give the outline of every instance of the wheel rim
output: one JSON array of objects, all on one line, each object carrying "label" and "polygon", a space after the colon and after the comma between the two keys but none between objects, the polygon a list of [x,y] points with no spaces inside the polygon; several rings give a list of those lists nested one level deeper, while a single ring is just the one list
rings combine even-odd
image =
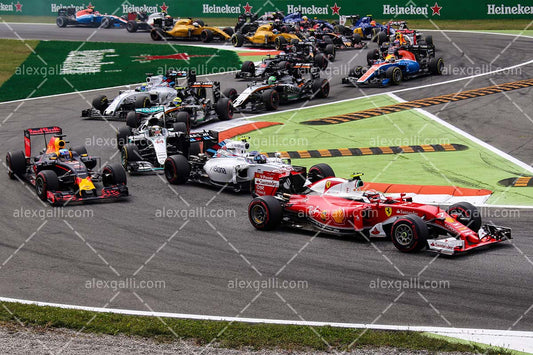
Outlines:
[{"label": "wheel rim", "polygon": [[121,157],[122,167],[123,165],[124,169],[127,169],[127,161],[128,161],[127,157],[127,153],[124,148],[124,150],[122,152]]},{"label": "wheel rim", "polygon": [[408,226],[404,224],[397,226],[395,230],[395,239],[398,243],[399,244],[403,246],[407,246],[411,244],[414,238],[413,230]]},{"label": "wheel rim", "polygon": [[44,185],[44,181],[40,178],[38,178],[35,185],[36,191],[39,196],[41,196],[43,195]]},{"label": "wheel rim", "polygon": [[394,71],[394,80],[397,84],[398,83],[401,81],[401,70],[398,69]]},{"label": "wheel rim", "polygon": [[267,218],[267,214],[265,209],[262,205],[258,204],[255,204],[251,209],[250,214],[252,219],[255,224],[259,225],[263,224],[266,220]]},{"label": "wheel rim", "polygon": [[170,181],[174,180],[174,179],[177,174],[176,174],[173,162],[167,161],[166,160],[164,168],[165,176],[166,177],[168,181]]}]

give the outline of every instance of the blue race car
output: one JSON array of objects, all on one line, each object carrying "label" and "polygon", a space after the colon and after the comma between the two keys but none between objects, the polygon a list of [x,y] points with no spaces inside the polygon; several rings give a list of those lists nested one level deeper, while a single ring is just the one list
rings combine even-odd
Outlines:
[{"label": "blue race car", "polygon": [[89,8],[77,11],[75,8],[62,8],[58,10],[58,16],[56,20],[57,27],[63,28],[69,26],[91,27],[110,28],[118,28],[125,27],[128,21],[124,18],[113,15],[103,15],[94,10],[94,6],[87,6]]},{"label": "blue race car", "polygon": [[433,45],[398,46],[392,43],[384,57],[380,57],[380,53],[377,49],[368,53],[367,58],[370,66],[365,68],[360,65],[351,70],[348,77],[342,78],[342,84],[351,84],[358,87],[378,86],[379,87],[387,86],[391,84],[398,85],[403,80],[428,75],[441,75],[445,63],[441,57],[435,57],[435,49]]},{"label": "blue race car", "polygon": [[363,39],[375,41],[377,40],[380,32],[384,32],[389,35],[387,26],[380,24],[374,20],[370,14],[362,18],[358,15],[346,16],[346,25],[341,25],[339,24],[335,26],[335,32],[345,35],[353,35],[357,34]]}]

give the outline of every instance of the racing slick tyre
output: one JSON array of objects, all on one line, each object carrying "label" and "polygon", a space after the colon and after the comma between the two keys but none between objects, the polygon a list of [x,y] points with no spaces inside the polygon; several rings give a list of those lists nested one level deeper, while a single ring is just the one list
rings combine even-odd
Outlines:
[{"label": "racing slick tyre", "polygon": [[377,40],[378,45],[383,45],[381,44],[385,43],[389,41],[389,39],[386,33],[382,31],[380,31],[378,35]]},{"label": "racing slick tyre", "polygon": [[313,80],[312,87],[312,98],[324,98],[328,97],[330,90],[330,85],[328,80],[326,79],[322,79],[318,78]]},{"label": "racing slick tyre", "polygon": [[224,32],[229,36],[231,37],[234,33],[234,31],[232,27],[225,27],[224,29],[223,27],[223,32]]},{"label": "racing slick tyre", "polygon": [[255,74],[255,66],[254,62],[250,61],[244,61],[241,67],[241,72],[247,72],[245,73]]},{"label": "racing slick tyre", "polygon": [[328,65],[328,61],[327,57],[323,53],[319,53],[314,59],[314,65],[320,69],[320,70],[324,70],[326,69]]},{"label": "racing slick tyre", "polygon": [[402,252],[415,252],[420,250],[426,246],[429,234],[427,225],[421,218],[414,214],[410,214],[396,220],[392,226],[391,233],[392,241],[396,248]]},{"label": "racing slick tyre", "polygon": [[131,20],[127,22],[126,26],[126,30],[131,33],[133,33],[137,31],[138,27],[138,25],[136,21],[135,20]]},{"label": "racing slick tyre", "polygon": [[352,41],[354,44],[358,44],[362,42],[362,39],[360,35],[356,33],[356,34],[353,35]]},{"label": "racing slick tyre", "polygon": [[101,22],[100,27],[101,28],[109,28],[113,26],[113,21],[112,19],[108,17],[104,17]]},{"label": "racing slick tyre", "polygon": [[212,41],[213,39],[213,33],[212,31],[208,29],[204,29],[200,34],[200,38],[202,42],[207,43]]},{"label": "racing slick tyre", "polygon": [[76,152],[79,156],[88,155],[87,150],[85,146],[79,146],[71,149],[71,151],[72,151]]},{"label": "racing slick tyre", "polygon": [[378,60],[380,56],[380,53],[378,49],[375,49],[367,52],[367,64],[370,66],[372,66],[375,60]]},{"label": "racing slick tyre", "polygon": [[231,99],[222,97],[218,100],[216,104],[215,110],[219,119],[223,121],[232,119],[233,117],[234,111]]},{"label": "racing slick tyre", "polygon": [[251,223],[256,229],[263,230],[272,230],[280,225],[283,215],[283,208],[280,203],[275,197],[267,195],[268,196],[255,197],[250,203],[248,209],[248,216]]},{"label": "racing slick tyre", "polygon": [[378,28],[372,28],[371,33],[371,38],[372,42],[376,42],[378,39],[380,31]]},{"label": "racing slick tyre", "polygon": [[334,32],[342,35],[346,35],[351,33],[352,32],[348,27],[339,24],[334,26]]},{"label": "racing slick tyre", "polygon": [[429,70],[431,74],[436,75],[442,75],[443,70],[444,66],[444,62],[441,56],[438,58],[431,58],[428,64]]},{"label": "racing slick tyre", "polygon": [[334,61],[335,59],[336,54],[335,47],[333,44],[327,44],[324,50],[324,53],[329,57],[327,58],[331,61]]},{"label": "racing slick tyre", "polygon": [[151,106],[151,102],[149,97],[144,95],[140,96],[138,96],[135,100],[135,108],[144,108],[149,107]]},{"label": "racing slick tyre", "polygon": [[232,88],[226,88],[222,93],[223,97],[225,97],[233,101],[234,100],[238,97],[238,94],[236,89]]},{"label": "racing slick tyre", "polygon": [[324,163],[320,163],[315,165],[314,165],[309,169],[308,174],[308,178],[311,183],[313,183],[328,177],[335,177],[335,174],[333,170],[328,164]]},{"label": "racing slick tyre", "polygon": [[109,103],[108,99],[106,95],[98,95],[100,96],[96,96],[92,101],[92,106],[102,114],[109,105]]},{"label": "racing slick tyre", "polygon": [[361,66],[357,66],[350,70],[348,76],[350,77],[359,78],[363,75],[364,71],[364,68]]},{"label": "racing slick tyre", "polygon": [[138,128],[140,125],[140,118],[138,114],[134,111],[130,111],[126,116],[126,125],[131,128]]},{"label": "racing slick tyre", "polygon": [[425,37],[425,41],[427,45],[432,46],[433,44],[433,39],[431,35],[429,35]]},{"label": "racing slick tyre", "polygon": [[132,130],[130,126],[123,126],[118,129],[117,136],[117,149],[122,151],[122,147],[127,144],[129,135],[132,135]]},{"label": "racing slick tyre", "polygon": [[6,156],[6,164],[8,168],[8,174],[11,179],[16,179],[17,177],[21,178],[26,171],[26,160],[24,152],[20,151],[15,152],[8,152]]},{"label": "racing slick tyre", "polygon": [[102,170],[102,182],[105,187],[124,184],[125,186],[127,183],[127,177],[126,172],[122,165],[118,163],[110,163],[105,166]]},{"label": "racing slick tyre", "polygon": [[234,47],[242,47],[244,43],[244,35],[238,32],[231,37],[231,42]]},{"label": "racing slick tyre", "polygon": [[401,83],[403,75],[401,69],[398,67],[389,67],[386,71],[386,76],[389,80],[390,78],[391,83],[395,85],[399,85]]},{"label": "racing slick tyre", "polygon": [[466,202],[459,202],[449,207],[447,211],[448,214],[457,220],[457,221],[466,226],[475,232],[478,232],[482,224],[482,220],[478,209],[470,203]]},{"label": "racing slick tyre", "polygon": [[175,123],[184,123],[186,126],[186,131],[187,135],[190,131],[190,128],[191,124],[190,117],[189,113],[185,111],[181,111],[180,113],[179,111],[175,119]]},{"label": "racing slick tyre", "polygon": [[276,51],[277,50],[282,50],[287,43],[287,40],[281,35],[280,35],[274,39],[274,43]]},{"label": "racing slick tyre", "polygon": [[43,170],[37,174],[35,181],[35,189],[38,196],[42,201],[47,201],[47,196],[49,191],[52,192],[57,190],[59,186],[59,183],[57,175],[53,170]]},{"label": "racing slick tyre", "polygon": [[173,128],[174,132],[179,132],[187,134],[188,132],[188,128],[186,123],[182,122],[177,122],[173,124]]},{"label": "racing slick tyre", "polygon": [[128,170],[128,163],[132,162],[141,161],[143,160],[138,148],[135,144],[129,143],[124,145],[123,146],[121,152],[121,162],[124,169]]},{"label": "racing slick tyre", "polygon": [[277,91],[273,89],[267,89],[269,90],[265,90],[262,94],[262,100],[264,104],[266,109],[271,111],[276,110],[279,106],[280,99]]},{"label": "racing slick tyre", "polygon": [[58,16],[56,20],[56,23],[58,27],[62,28],[66,27],[68,22],[67,18],[63,16]]},{"label": "racing slick tyre", "polygon": [[182,155],[171,155],[165,160],[164,167],[165,176],[168,182],[172,184],[182,184],[186,183],[189,178],[191,168],[189,163],[186,157]]},{"label": "racing slick tyre", "polygon": [[155,28],[153,29],[152,29],[150,33],[150,37],[155,41],[161,41],[163,38],[160,31],[162,30]]}]

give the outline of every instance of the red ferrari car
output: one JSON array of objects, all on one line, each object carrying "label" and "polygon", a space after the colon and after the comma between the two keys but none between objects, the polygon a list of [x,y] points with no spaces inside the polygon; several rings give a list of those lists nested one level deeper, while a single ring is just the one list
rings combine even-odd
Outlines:
[{"label": "red ferrari car", "polygon": [[284,185],[282,175],[274,173],[257,173],[256,178],[256,191],[259,196],[252,200],[248,209],[249,220],[254,227],[260,230],[272,230],[282,224],[301,229],[309,229],[335,235],[360,235],[366,237],[382,237],[391,238],[396,248],[403,252],[416,252],[426,247],[430,250],[450,255],[511,239],[511,229],[488,224],[483,225],[478,210],[472,204],[465,202],[454,204],[445,211],[437,206],[415,203],[404,195],[399,199],[392,199],[374,190],[360,191],[363,184],[359,174],[352,175],[352,179],[327,178],[310,185],[306,191],[300,194],[289,194],[279,189]]}]

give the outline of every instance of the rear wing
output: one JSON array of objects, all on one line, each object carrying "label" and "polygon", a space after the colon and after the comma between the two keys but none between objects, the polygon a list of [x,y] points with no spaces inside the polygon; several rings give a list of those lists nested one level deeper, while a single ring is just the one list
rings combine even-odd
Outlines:
[{"label": "rear wing", "polygon": [[31,128],[24,130],[24,134],[25,156],[27,157],[31,157],[31,136],[45,136],[44,142],[46,147],[46,135],[62,135],[62,128],[55,126],[49,126],[51,127]]}]

